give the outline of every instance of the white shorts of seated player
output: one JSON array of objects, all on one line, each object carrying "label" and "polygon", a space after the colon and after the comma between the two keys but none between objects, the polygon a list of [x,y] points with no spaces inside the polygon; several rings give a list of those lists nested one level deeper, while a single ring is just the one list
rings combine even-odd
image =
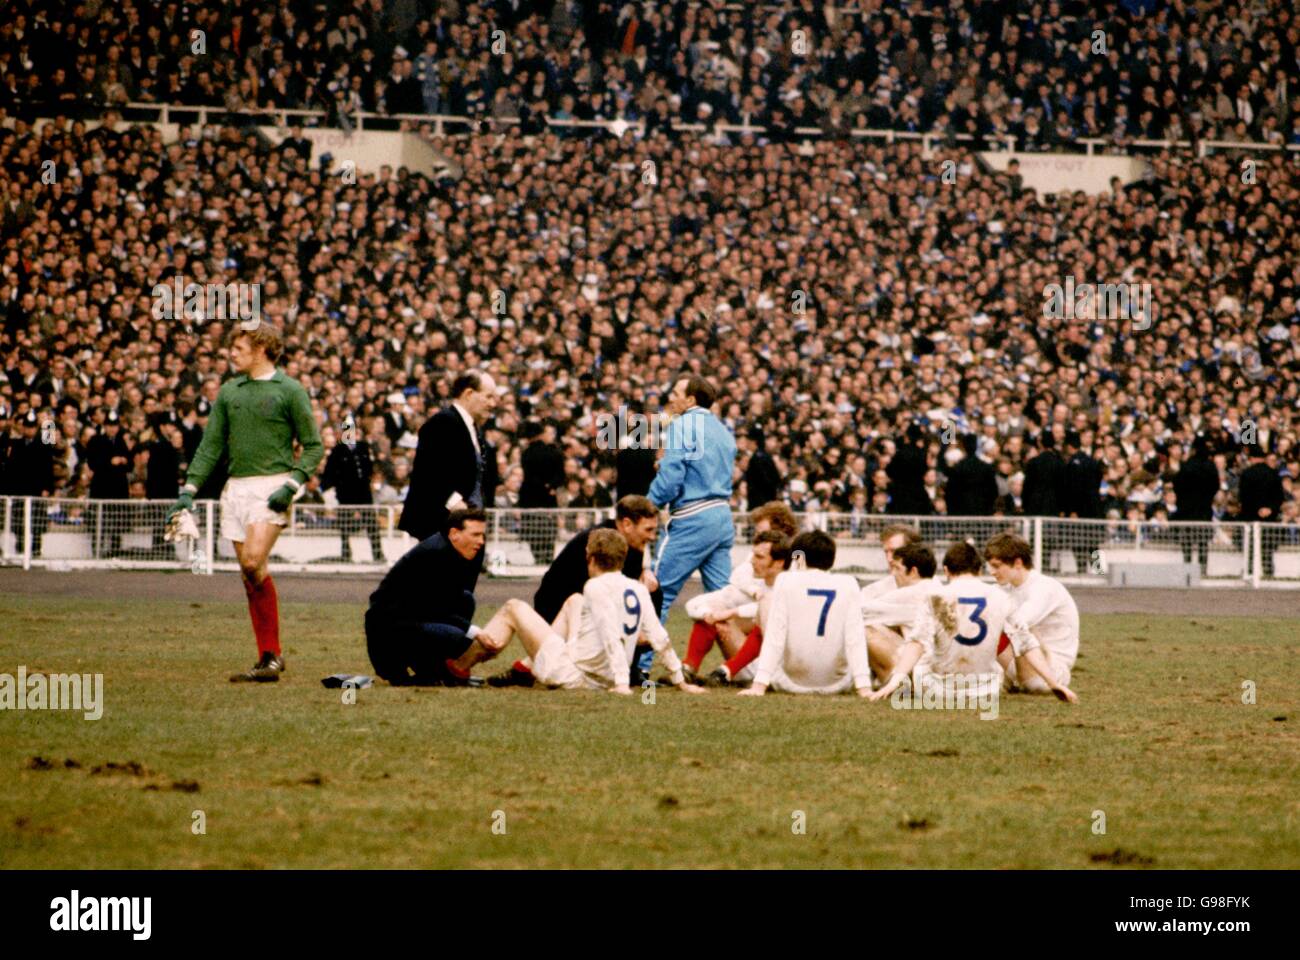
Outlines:
[{"label": "white shorts of seated player", "polygon": [[[1045,694],[1050,693],[1051,689],[1043,678],[1035,674],[1026,682],[1022,682],[1018,676],[1016,662],[1012,658],[1004,678],[1004,689],[1008,692],[1016,690],[1024,692]],[[1072,672],[1073,661],[1068,661],[1060,654],[1051,650],[1045,646],[1039,646],[1040,651],[1054,672],[1057,682],[1062,686],[1069,686]]]},{"label": "white shorts of seated player", "polygon": [[284,527],[288,522],[288,514],[273,511],[267,502],[270,496],[288,481],[291,474],[287,472],[264,476],[230,478],[224,486],[220,499],[221,518],[220,529],[222,537],[240,543],[245,541],[248,526],[255,523],[269,523]]}]

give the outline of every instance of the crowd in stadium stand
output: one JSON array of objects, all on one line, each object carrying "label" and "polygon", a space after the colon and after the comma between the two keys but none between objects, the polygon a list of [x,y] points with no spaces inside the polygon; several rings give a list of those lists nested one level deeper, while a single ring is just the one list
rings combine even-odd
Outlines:
[{"label": "crowd in stadium stand", "polygon": [[[655,414],[679,370],[700,370],[722,388],[718,411],[741,438],[736,507],[784,496],[795,509],[860,516],[890,513],[1086,513],[1136,525],[1199,517],[1282,520],[1296,531],[1297,422],[1300,418],[1299,180],[1291,154],[1258,154],[1252,183],[1244,183],[1238,155],[1159,152],[1150,178],[1101,196],[1039,196],[1015,174],[989,173],[964,149],[946,148],[959,176],[950,184],[916,143],[747,141],[599,134],[583,140],[513,127],[433,143],[454,161],[459,175],[436,180],[406,169],[346,182],[295,135],[278,147],[248,128],[184,128],[171,144],[152,126],[86,129],[78,120],[33,129],[12,117],[0,126],[0,167],[10,175],[0,223],[0,435],[22,440],[29,411],[56,448],[56,493],[94,496],[90,462],[121,473],[130,495],[171,499],[227,366],[223,344],[234,323],[156,316],[155,286],[174,282],[258,284],[262,316],[286,332],[285,370],[309,388],[331,449],[353,427],[373,452],[375,502],[401,500],[420,423],[445,401],[452,377],[470,366],[490,370],[503,394],[486,436],[498,456],[497,506],[517,505],[526,447],[544,423],[555,423],[563,473],[558,505],[601,506],[619,491],[612,453],[595,443],[601,415]],[[1123,70],[1081,73],[1082,105],[1174,47],[1223,68],[1264,70],[1266,99],[1295,72],[1296,23],[1278,3],[1263,18],[1166,9],[1163,35],[1124,34]],[[1131,319],[1045,319],[1044,288],[1066,280],[1151,283],[1155,308],[1149,329]],[[727,89],[697,70],[714,13],[647,14],[646,44],[689,70],[686,114]],[[200,5],[162,7],[174,23],[205,16],[232,72],[285,31],[283,14],[245,15],[237,43]],[[1080,455],[1098,464],[1097,496],[1082,506],[1033,488],[1049,444],[1066,465]],[[355,59],[387,64],[403,28],[364,30],[366,15],[395,18],[403,5],[360,5],[320,38],[356,31]],[[950,485],[970,443],[995,474],[994,504],[965,492],[954,511]],[[1,75],[37,56],[35,11],[0,29]],[[1177,501],[1197,438],[1218,479],[1205,511]],[[78,8],[95,22],[67,40],[78,48],[99,48],[100,24],[122,17],[150,36],[144,9],[88,3]],[[797,63],[776,88],[813,94],[818,76],[839,84],[844,46],[834,41],[813,76]],[[872,25],[891,17],[935,44],[927,4],[871,10]],[[982,66],[996,57],[963,33],[985,21],[983,3],[943,41]],[[556,3],[541,65],[566,58],[563,36],[582,24]],[[1254,455],[1280,492],[1243,506],[1239,483]],[[911,43],[855,61],[876,92]],[[820,5],[751,23],[761,37],[822,16]],[[1025,91],[964,70],[977,102]],[[468,4],[454,21],[473,48],[492,21]],[[611,28],[585,55],[620,58],[627,32]],[[652,69],[619,82],[606,69],[605,82],[674,93]],[[1057,5],[1030,9],[1036,43]],[[91,443],[115,417],[113,450]],[[30,493],[8,469],[0,491]],[[943,64],[926,48],[909,71]],[[286,3],[305,24],[312,6]],[[322,55],[331,70],[355,58]]]},{"label": "crowd in stadium stand", "polygon": [[1300,144],[1300,23],[1288,0],[1158,3],[1142,0],[1103,4],[993,0],[965,4],[864,0],[825,5],[807,0],[749,4],[502,0],[475,4],[448,0],[260,0],[51,4],[42,0],[13,0],[0,27],[0,106],[156,103],[200,105],[243,112],[290,108],[327,111],[331,126],[349,126],[357,111],[518,119],[529,132],[541,129],[547,118],[745,124],[769,127],[778,139],[803,126],[841,137],[856,127],[975,135],[980,141],[1016,138],[1022,150],[1046,150],[1081,137],[1109,139],[1121,147],[1138,139],[1221,139]]}]

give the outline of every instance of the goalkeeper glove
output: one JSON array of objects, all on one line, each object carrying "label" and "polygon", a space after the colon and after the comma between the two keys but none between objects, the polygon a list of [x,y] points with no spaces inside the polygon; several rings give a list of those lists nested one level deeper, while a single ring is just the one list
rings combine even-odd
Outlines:
[{"label": "goalkeeper glove", "polygon": [[268,499],[268,504],[273,511],[280,513],[286,512],[289,508],[300,485],[295,483],[291,480],[276,490]]},{"label": "goalkeeper glove", "polygon": [[188,511],[192,509],[194,505],[193,494],[187,489],[183,489],[177,501],[170,509],[167,515],[168,522],[177,514],[183,511]]}]

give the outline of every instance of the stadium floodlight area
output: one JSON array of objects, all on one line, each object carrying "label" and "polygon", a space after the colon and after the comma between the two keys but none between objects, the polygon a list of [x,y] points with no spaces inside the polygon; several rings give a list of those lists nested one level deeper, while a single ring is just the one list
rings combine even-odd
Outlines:
[{"label": "stadium floodlight area", "polygon": [[[1300,588],[1300,529],[1284,524],[1225,522],[1188,523],[1125,519],[1095,520],[1024,517],[968,517],[813,512],[797,514],[802,528],[823,530],[836,538],[836,570],[875,580],[888,574],[880,542],[881,529],[900,522],[913,524],[940,557],[951,544],[965,540],[980,546],[995,533],[1014,532],[1031,542],[1037,568],[1076,586],[1109,584],[1113,567],[1195,565],[1200,585]],[[199,501],[195,509],[199,538],[193,541],[166,542],[164,535],[171,501],[46,499],[29,497],[0,497],[0,564],[52,570],[120,569],[187,570],[200,575],[237,569],[232,545],[220,537],[220,503]],[[397,528],[401,505],[351,506],[296,504],[271,556],[273,571],[369,573],[384,571],[415,543],[412,537]],[[612,516],[611,508],[541,510],[489,509],[485,570],[496,576],[538,577],[571,536]],[[747,513],[736,512],[733,564],[747,558],[751,532]]]}]

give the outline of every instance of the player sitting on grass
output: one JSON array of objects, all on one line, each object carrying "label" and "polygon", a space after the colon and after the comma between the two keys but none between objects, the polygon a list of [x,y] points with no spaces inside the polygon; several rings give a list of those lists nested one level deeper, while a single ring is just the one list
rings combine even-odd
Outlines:
[{"label": "player sitting on grass", "polygon": [[[317,470],[323,455],[323,446],[306,389],[274,366],[281,352],[281,339],[269,324],[260,321],[253,329],[238,328],[231,339],[230,364],[238,375],[221,386],[180,495],[168,515],[169,524],[178,513],[192,509],[195,495],[224,456],[228,461],[229,476],[220,498],[221,535],[232,540],[242,577],[259,654],[258,662],[248,671],[230,676],[231,681],[277,682],[285,667],[280,645],[278,595],[268,568],[268,556],[288,518],[287,512],[297,492]],[[301,459],[295,462],[294,441],[302,445]]]},{"label": "player sitting on grass", "polygon": [[913,635],[925,622],[925,608],[929,608],[942,585],[934,578],[936,563],[932,550],[920,542],[908,542],[894,550],[890,562],[896,589],[861,602],[871,666],[874,675],[882,681],[891,674],[902,646],[917,638]]},{"label": "player sitting on grass", "polygon": [[889,524],[880,531],[880,542],[890,572],[884,577],[862,588],[861,596],[864,603],[900,588],[893,574],[893,556],[896,551],[907,544],[916,544],[921,542],[921,535],[914,527],[904,524]]},{"label": "player sitting on grass", "polygon": [[702,693],[704,689],[687,683],[666,631],[655,616],[646,585],[621,573],[629,544],[616,530],[595,529],[586,542],[589,578],[581,594],[568,598],[554,624],[550,625],[524,601],[513,597],[486,624],[465,653],[452,665],[457,672],[467,675],[474,664],[499,654],[517,633],[532,661],[532,672],[537,682],[549,687],[604,690],[630,695],[629,663],[639,639],[645,639],[660,656],[675,686],[687,692]]},{"label": "player sitting on grass", "polygon": [[772,590],[763,630],[763,640],[752,686],[740,695],[763,696],[769,688],[777,692],[837,694],[854,687],[863,697],[870,692],[871,682],[860,602],[860,587],[854,577],[829,573],[837,553],[834,539],[820,530],[800,534],[791,544],[792,558],[802,557],[806,569],[795,562],[794,568],[779,575]]},{"label": "player sitting on grass", "polygon": [[[906,642],[898,649],[889,678],[870,698],[874,701],[886,699],[912,674],[913,682],[938,685],[945,690],[960,684],[968,697],[979,698],[997,694],[1003,680],[998,658],[999,639],[1011,604],[1004,590],[981,579],[982,562],[978,550],[962,541],[949,548],[942,562],[950,580],[934,596],[949,612],[948,616],[937,612],[934,604],[920,604],[920,617]],[[1027,665],[1046,678],[1052,674],[1039,649],[1028,649],[1024,656]],[[1049,679],[1048,683],[1056,695],[1067,702],[1078,702],[1073,692]]]},{"label": "player sitting on grass", "polygon": [[[1004,642],[1000,642],[999,655],[1006,673],[1007,690],[1035,693],[1053,692],[1059,697],[1058,688],[1068,687],[1079,646],[1080,633],[1078,609],[1068,591],[1058,580],[1034,570],[1032,548],[1026,540],[1012,534],[999,534],[989,540],[985,548],[985,557],[997,582],[1008,589],[1011,611],[1006,621]],[[1046,670],[1026,658],[1026,652],[1041,648]]]},{"label": "player sitting on grass", "polygon": [[[642,564],[645,550],[657,537],[659,511],[646,497],[638,495],[625,495],[617,501],[614,518],[577,533],[566,544],[547,570],[534,596],[533,608],[542,619],[554,623],[560,615],[566,602],[573,597],[580,597],[588,579],[587,540],[596,529],[616,530],[629,544],[622,571],[625,575],[646,585],[657,615],[661,598],[653,573]],[[490,686],[531,686],[535,682],[530,662],[525,658],[516,661],[504,672],[487,679]]]},{"label": "player sitting on grass", "polygon": [[709,675],[707,683],[723,685],[753,680],[752,663],[761,651],[762,637],[760,618],[761,605],[779,574],[785,571],[789,558],[791,540],[780,530],[766,529],[755,536],[751,557],[737,569],[748,576],[739,580],[734,572],[732,582],[723,590],[697,596],[686,604],[687,613],[696,620],[690,636],[683,668],[688,679],[694,682],[701,663],[716,643],[720,645],[727,660]]}]

